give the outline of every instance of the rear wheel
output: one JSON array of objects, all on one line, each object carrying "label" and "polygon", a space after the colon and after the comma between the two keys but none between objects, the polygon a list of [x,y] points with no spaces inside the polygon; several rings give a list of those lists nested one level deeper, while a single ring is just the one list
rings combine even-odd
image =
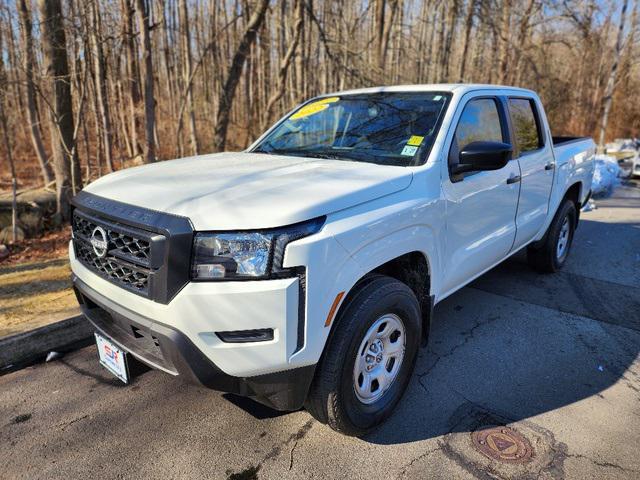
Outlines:
[{"label": "rear wheel", "polygon": [[539,248],[528,247],[527,252],[528,263],[535,269],[544,273],[552,273],[558,271],[565,263],[570,251],[577,219],[577,213],[575,205],[571,200],[566,200],[558,210],[548,230],[543,244]]},{"label": "rear wheel", "polygon": [[350,296],[341,310],[334,326],[334,331],[320,362],[305,407],[316,419],[327,424],[335,430],[347,435],[360,436],[370,431],[389,417],[405,391],[415,364],[420,340],[421,326],[419,303],[413,292],[404,284],[390,277],[378,276],[358,287]]}]

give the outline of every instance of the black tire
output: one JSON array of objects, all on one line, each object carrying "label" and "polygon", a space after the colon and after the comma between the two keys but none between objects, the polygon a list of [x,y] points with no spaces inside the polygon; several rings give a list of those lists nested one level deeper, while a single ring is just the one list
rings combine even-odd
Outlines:
[{"label": "black tire", "polygon": [[[341,433],[352,436],[361,436],[371,431],[389,417],[405,391],[415,365],[421,337],[421,319],[419,302],[410,288],[399,281],[382,275],[377,275],[361,283],[347,298],[336,319],[332,333],[316,371],[305,406],[314,418]],[[354,368],[356,359],[365,335],[380,318],[391,313],[401,320],[405,330],[404,347],[404,357],[395,377],[388,388],[376,402],[368,404],[361,402],[355,391]]]},{"label": "black tire", "polygon": [[[577,221],[577,212],[574,202],[570,200],[565,200],[558,210],[548,229],[541,246],[534,247],[530,246],[527,250],[527,257],[529,265],[539,272],[544,273],[552,273],[556,272],[563,267],[569,254],[574,234]],[[562,236],[565,246],[562,255],[559,255],[558,245],[561,240],[561,234],[566,220],[568,230],[566,237]]]}]

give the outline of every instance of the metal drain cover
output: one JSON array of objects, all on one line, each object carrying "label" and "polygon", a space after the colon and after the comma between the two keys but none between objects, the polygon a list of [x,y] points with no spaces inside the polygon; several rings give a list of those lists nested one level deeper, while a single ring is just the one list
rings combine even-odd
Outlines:
[{"label": "metal drain cover", "polygon": [[517,463],[526,463],[530,461],[533,454],[532,446],[527,439],[515,430],[505,426],[489,426],[475,431],[471,433],[471,437],[474,448],[481,453],[491,459],[506,463],[516,464]]}]

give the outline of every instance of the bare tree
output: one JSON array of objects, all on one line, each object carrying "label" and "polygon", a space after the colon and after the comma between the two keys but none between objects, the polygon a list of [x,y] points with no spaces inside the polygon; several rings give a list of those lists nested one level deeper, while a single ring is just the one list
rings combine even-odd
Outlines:
[{"label": "bare tree", "polygon": [[31,140],[34,147],[45,185],[50,184],[53,180],[53,173],[43,144],[37,107],[36,96],[33,75],[33,69],[35,61],[33,46],[31,13],[27,6],[26,0],[18,0],[18,6],[22,30],[23,54],[23,65],[27,97],[27,111],[29,123]]},{"label": "bare tree", "polygon": [[[3,142],[5,147],[7,159],[10,167],[12,191],[12,241],[17,242],[17,177],[10,137],[9,128],[5,111],[6,93],[8,89],[8,83],[3,60],[2,55],[0,55],[0,124],[3,134]],[[2,52],[2,32],[0,32],[0,52]]]},{"label": "bare tree", "polygon": [[214,135],[214,147],[218,150],[224,150],[226,143],[226,139],[230,113],[232,107],[236,89],[239,82],[241,73],[251,46],[255,41],[258,31],[264,20],[266,11],[269,5],[269,0],[258,0],[258,2],[236,50],[229,68],[224,85],[219,97],[219,106],[216,118],[216,123]]},{"label": "bare tree", "polygon": [[133,17],[134,9],[130,0],[121,0],[122,24],[122,31],[123,43],[125,47],[125,54],[127,82],[129,91],[130,131],[130,143],[132,148],[130,154],[134,157],[140,154],[138,139],[139,117],[140,92],[138,67],[137,58],[138,58],[136,44],[134,38],[135,35]]},{"label": "bare tree", "polygon": [[[190,131],[190,135],[191,151],[193,155],[199,155],[199,145],[197,135],[193,97],[193,91],[191,79],[193,69],[192,64],[191,38],[189,24],[189,20],[187,4],[187,0],[180,0],[180,18],[182,35],[184,62],[184,67],[183,71],[185,84],[188,108],[188,115]],[[180,115],[179,123],[182,124],[182,115]]]},{"label": "bare tree", "polygon": [[[388,50],[391,31],[398,8],[399,0],[376,0],[375,5],[376,40],[376,49],[377,67],[382,72],[385,67],[386,59]],[[389,18],[387,18],[387,3],[389,6]]]},{"label": "bare tree", "polygon": [[107,81],[105,67],[105,62],[101,34],[101,22],[99,9],[96,3],[89,2],[88,9],[88,13],[90,28],[88,29],[93,63],[96,94],[96,99],[100,124],[99,130],[102,134],[103,149],[105,156],[106,165],[109,172],[114,171],[112,141],[111,121],[109,113],[109,106],[107,96]]},{"label": "bare tree", "polygon": [[299,43],[302,32],[304,13],[304,0],[297,0],[296,4],[296,16],[293,37],[285,54],[280,62],[278,74],[278,82],[275,90],[268,100],[264,116],[264,121],[268,123],[272,118],[273,110],[276,103],[281,99],[285,92],[288,70]]},{"label": "bare tree", "polygon": [[[617,44],[622,0],[355,0],[344,2],[325,0],[211,0],[200,2],[185,0],[119,0],[111,3],[86,0],[58,0],[69,13],[64,23],[75,129],[70,156],[73,166],[82,161],[82,170],[89,180],[109,171],[109,162],[127,168],[138,156],[145,162],[224,148],[242,149],[252,141],[268,123],[304,99],[320,93],[383,84],[433,83],[443,81],[514,84],[537,90],[545,104],[552,128],[560,134],[601,136],[605,111],[604,139],[619,136],[640,136],[640,112],[630,100],[640,88],[640,28],[628,1],[622,44]],[[39,65],[51,52],[40,27],[30,36],[29,0],[18,0],[1,6],[7,88],[4,107],[9,125],[30,127],[12,130],[11,142],[18,176],[25,185],[41,184],[50,144],[60,143],[60,125],[47,117],[56,110],[55,77],[50,70],[45,78]],[[9,181],[8,167],[1,180]]]},{"label": "bare tree", "polygon": [[74,125],[71,92],[71,79],[69,73],[66,45],[66,36],[62,8],[60,0],[39,0],[43,49],[44,66],[48,80],[51,86],[53,99],[49,113],[51,143],[53,154],[57,196],[57,214],[61,220],[68,220],[70,212],[70,200],[82,184],[79,166],[74,151]]},{"label": "bare tree", "polygon": [[618,32],[615,47],[613,53],[613,60],[607,83],[602,101],[602,114],[601,118],[599,139],[598,143],[602,146],[604,143],[607,124],[615,87],[618,69],[618,65],[623,47],[624,29],[628,4],[628,0],[624,0],[622,6],[619,22]]},{"label": "bare tree", "polygon": [[465,32],[462,51],[460,68],[458,78],[460,82],[463,82],[465,78],[467,61],[468,61],[469,51],[469,42],[473,25],[473,21],[475,14],[476,4],[477,0],[469,0],[466,17],[465,24]]},{"label": "bare tree", "polygon": [[156,160],[155,147],[155,109],[154,88],[153,65],[149,21],[149,11],[147,2],[144,0],[136,0],[139,28],[142,41],[142,49],[143,55],[142,70],[144,82],[144,95],[145,129],[144,162],[151,163]]},{"label": "bare tree", "polygon": [[502,85],[506,82],[508,71],[510,52],[509,38],[510,32],[512,2],[515,0],[503,0],[502,9],[502,15],[501,22],[498,33],[501,39],[500,45],[499,64],[499,81]]}]

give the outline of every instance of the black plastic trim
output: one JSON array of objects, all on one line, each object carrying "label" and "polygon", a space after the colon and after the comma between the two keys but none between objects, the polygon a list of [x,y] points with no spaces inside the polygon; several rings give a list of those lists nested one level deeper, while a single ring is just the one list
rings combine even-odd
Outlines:
[{"label": "black plastic trim", "polygon": [[[83,213],[128,227],[139,229],[150,234],[155,233],[163,235],[166,239],[162,251],[161,263],[154,259],[154,264],[159,265],[149,286],[148,298],[163,304],[168,304],[183,287],[189,282],[191,259],[191,251],[194,233],[193,226],[188,218],[131,205],[92,194],[82,190],[72,200],[72,208],[77,209]],[[161,247],[152,245],[153,250],[152,257]]]},{"label": "black plastic trim", "polygon": [[552,136],[552,142],[554,147],[583,141],[587,140],[591,140],[591,137],[565,136]]},{"label": "black plastic trim", "polygon": [[243,330],[216,332],[216,334],[224,343],[248,343],[270,341],[274,339],[274,332],[272,328],[266,328],[262,329]]},{"label": "black plastic trim", "polygon": [[[268,374],[248,377],[237,377],[226,374],[212,362],[181,332],[171,327],[163,325],[114,303],[91,288],[74,275],[73,278],[74,289],[84,314],[100,334],[113,341],[142,362],[153,368],[159,369],[171,374],[180,376],[190,381],[212,389],[248,397],[277,410],[284,411],[296,410],[302,407],[315,372],[316,364]],[[143,328],[157,339],[162,355],[161,362],[143,350],[135,350],[124,334],[124,329],[120,329],[111,318],[121,325],[127,323]]]},{"label": "black plastic trim", "polygon": [[295,354],[303,348],[305,341],[306,313],[306,267],[299,267],[298,280],[298,311],[297,334],[296,348],[294,352]]}]

